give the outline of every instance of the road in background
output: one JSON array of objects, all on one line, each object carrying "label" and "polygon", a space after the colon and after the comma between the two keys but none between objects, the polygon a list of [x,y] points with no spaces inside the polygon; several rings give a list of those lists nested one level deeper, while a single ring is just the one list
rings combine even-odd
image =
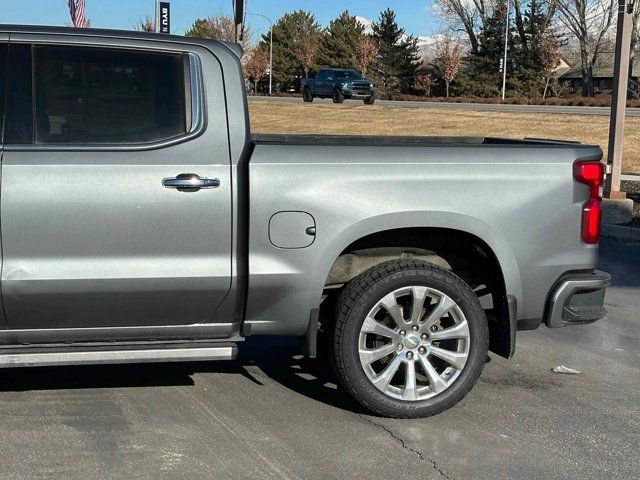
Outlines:
[{"label": "road in background", "polygon": [[[325,360],[312,361],[299,356],[292,340],[252,338],[241,346],[239,358],[233,362],[160,365],[39,368],[0,370],[0,479],[8,479],[236,479],[357,479],[361,478],[418,479],[513,479],[638,478],[640,434],[640,244],[602,243],[601,268],[612,273],[614,286],[607,291],[609,318],[591,325],[552,330],[542,327],[536,331],[519,332],[516,357],[508,361],[492,355],[477,386],[460,404],[439,416],[417,420],[392,420],[371,416],[335,386],[333,376]],[[549,370],[561,364],[582,371],[579,375],[555,375]]]},{"label": "road in background", "polygon": [[[544,105],[523,105],[468,103],[436,102],[402,101],[376,100],[376,105],[381,106],[404,108],[446,109],[509,112],[541,113],[554,114],[552,113],[565,114],[594,115],[610,115],[610,107],[604,107],[558,106]],[[301,103],[304,101],[299,97],[284,97],[250,96],[249,101],[279,102],[296,103]],[[627,117],[640,117],[640,108],[630,108],[626,110]],[[332,99],[314,99],[314,102],[330,104]],[[345,100],[345,103],[352,104],[365,104],[361,101],[351,100]]]}]

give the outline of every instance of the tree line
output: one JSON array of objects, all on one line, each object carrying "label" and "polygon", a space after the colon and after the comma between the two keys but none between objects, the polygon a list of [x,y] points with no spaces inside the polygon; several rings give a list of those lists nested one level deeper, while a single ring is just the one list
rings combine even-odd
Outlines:
[{"label": "tree line", "polygon": [[[582,95],[594,96],[594,68],[603,55],[613,56],[615,36],[615,21],[618,5],[618,0],[473,0],[436,0],[435,12],[448,27],[468,40],[471,62],[470,73],[474,75],[474,83],[481,93],[495,84],[495,58],[501,58],[506,33],[509,41],[509,60],[507,66],[508,89],[512,94],[530,96],[541,91],[545,92],[560,57],[580,66],[582,81]],[[633,18],[632,52],[636,50],[640,36],[640,9],[636,6]],[[509,28],[507,33],[507,8],[509,8]]]},{"label": "tree line", "polygon": [[[287,13],[273,24],[273,81],[279,91],[298,90],[300,79],[313,75],[322,67],[350,68],[358,71],[376,82],[385,93],[410,91],[420,68],[420,60],[417,38],[406,35],[404,29],[400,28],[391,9],[381,12],[379,20],[372,25],[372,34],[365,33],[365,27],[347,10],[332,20],[327,28],[322,28],[312,13],[301,10]],[[256,45],[245,45],[244,70],[249,80],[256,84],[266,76],[269,58],[269,34],[265,33]],[[216,27],[227,17],[214,17],[197,20],[185,35],[190,36],[231,40],[230,35],[222,29]],[[249,39],[249,32],[244,30],[243,39]]]},{"label": "tree line", "polygon": [[[604,49],[611,51],[613,38],[612,28],[617,2],[612,0],[436,0],[435,11],[447,29],[447,34],[437,35],[434,58],[422,59],[417,37],[407,34],[397,21],[394,10],[387,9],[381,12],[368,31],[349,11],[344,11],[324,29],[310,12],[299,10],[285,14],[273,24],[273,86],[280,91],[298,91],[301,78],[311,76],[322,67],[352,68],[375,82],[382,94],[431,94],[490,97],[499,95],[502,84],[502,69],[507,68],[506,90],[509,96],[545,96],[556,81],[554,73],[561,57],[572,59],[581,66],[584,96],[594,95],[593,68]],[[262,35],[256,44],[250,44],[250,31],[244,31],[242,35],[246,54],[243,59],[244,73],[256,91],[267,75],[269,60],[269,34]],[[196,20],[185,35],[232,41],[234,37],[233,22],[230,18],[219,16]],[[633,48],[638,45],[639,7],[634,16]],[[502,65],[505,31],[508,36],[508,59],[506,65]]]}]

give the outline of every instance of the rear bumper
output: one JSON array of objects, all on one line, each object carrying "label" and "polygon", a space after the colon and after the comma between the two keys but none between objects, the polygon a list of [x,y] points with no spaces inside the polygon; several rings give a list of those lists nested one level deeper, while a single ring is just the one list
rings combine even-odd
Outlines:
[{"label": "rear bumper", "polygon": [[550,294],[545,313],[545,324],[552,328],[570,325],[591,323],[605,317],[607,312],[604,306],[604,297],[606,289],[610,284],[611,277],[607,272],[597,271],[586,273],[572,273],[561,278]]}]

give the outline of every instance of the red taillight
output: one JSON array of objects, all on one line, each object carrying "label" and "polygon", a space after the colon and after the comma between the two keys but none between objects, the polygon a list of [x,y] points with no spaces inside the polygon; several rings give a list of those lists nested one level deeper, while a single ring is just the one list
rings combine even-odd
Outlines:
[{"label": "red taillight", "polygon": [[598,199],[590,198],[583,208],[582,219],[582,238],[585,244],[595,244],[599,242],[601,219],[601,201]]},{"label": "red taillight", "polygon": [[582,239],[585,244],[597,244],[599,240],[602,211],[600,189],[604,181],[604,165],[599,162],[577,162],[574,166],[574,176],[575,180],[588,186],[590,191],[590,197],[583,207],[582,216]]}]

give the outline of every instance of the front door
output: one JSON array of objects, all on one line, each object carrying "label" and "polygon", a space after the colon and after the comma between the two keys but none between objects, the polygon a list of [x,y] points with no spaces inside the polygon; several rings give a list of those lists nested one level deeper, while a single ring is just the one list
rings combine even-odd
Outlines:
[{"label": "front door", "polygon": [[324,95],[331,97],[333,94],[334,84],[334,80],[335,72],[331,70],[327,70],[326,75],[326,79],[324,83]]},{"label": "front door", "polygon": [[170,42],[140,49],[140,45],[118,46],[84,37],[71,44],[68,37],[58,37],[49,45],[27,35],[11,36],[9,104],[2,171],[0,217],[2,228],[2,297],[10,329],[164,326],[217,322],[216,311],[231,287],[231,176],[226,128],[206,127],[207,107],[202,90],[207,85],[208,106],[222,102],[222,75],[216,63],[207,58],[203,69],[198,55]]}]

